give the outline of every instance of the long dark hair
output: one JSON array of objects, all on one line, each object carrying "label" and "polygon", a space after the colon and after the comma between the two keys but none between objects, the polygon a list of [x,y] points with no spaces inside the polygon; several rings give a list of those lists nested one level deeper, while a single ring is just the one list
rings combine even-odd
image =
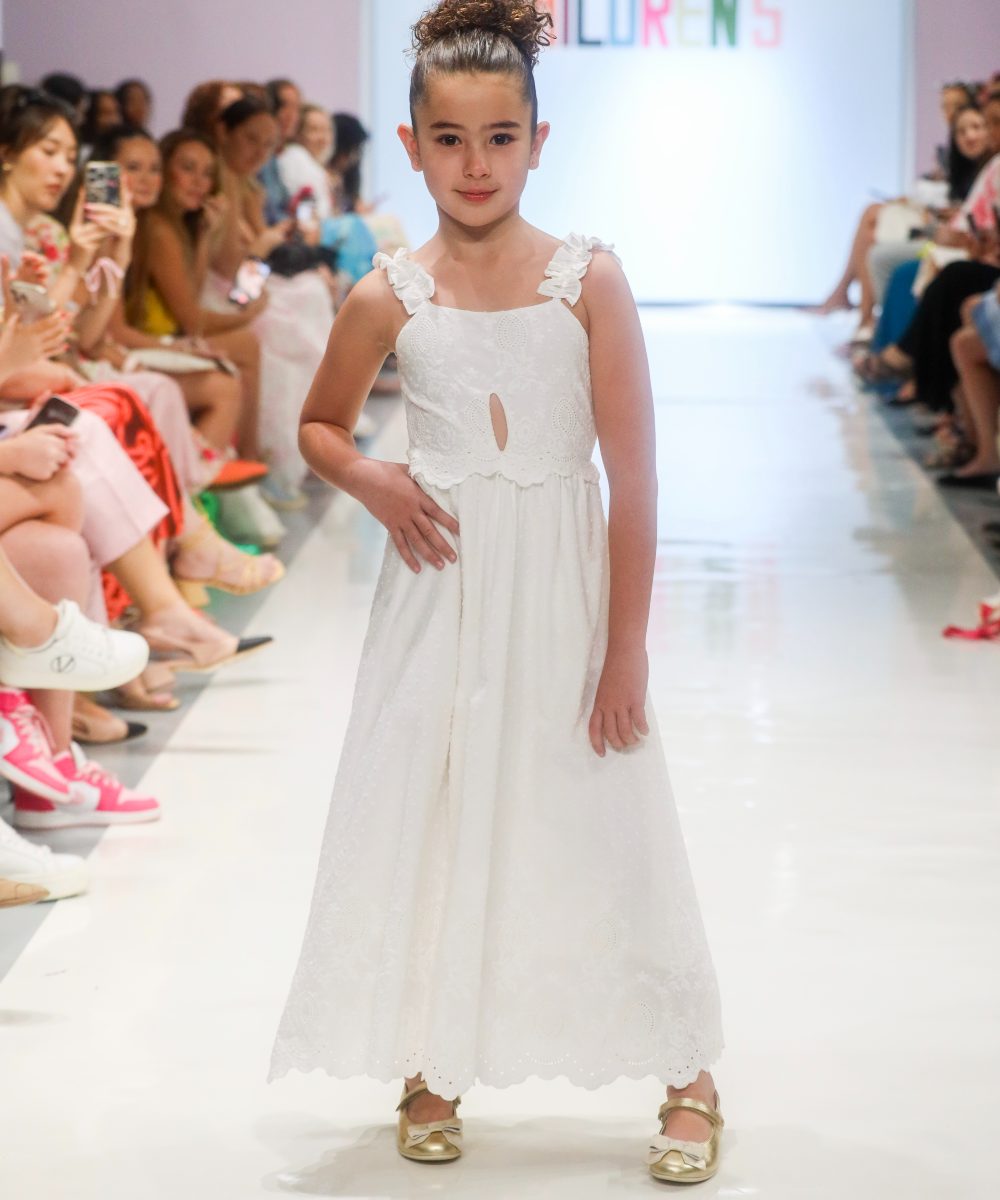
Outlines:
[{"label": "long dark hair", "polygon": [[548,31],[553,25],[551,14],[538,9],[534,3],[515,0],[443,0],[412,27],[414,63],[411,74],[409,96],[411,123],[415,126],[415,109],[426,96],[429,76],[436,74],[478,73],[511,74],[519,80],[524,98],[530,103],[532,135],[537,125],[537,98],[533,70],[541,48],[551,41]]},{"label": "long dark hair", "polygon": [[33,145],[43,140],[58,121],[65,121],[76,137],[74,114],[71,109],[59,99],[40,90],[12,85],[0,89],[0,155],[4,158],[18,156]]},{"label": "long dark hair", "polygon": [[992,155],[988,146],[978,158],[972,159],[963,154],[959,148],[954,130],[963,114],[970,112],[982,113],[978,105],[971,103],[963,106],[956,114],[948,148],[947,171],[949,186],[949,197],[953,203],[962,203],[967,198],[982,168]]}]

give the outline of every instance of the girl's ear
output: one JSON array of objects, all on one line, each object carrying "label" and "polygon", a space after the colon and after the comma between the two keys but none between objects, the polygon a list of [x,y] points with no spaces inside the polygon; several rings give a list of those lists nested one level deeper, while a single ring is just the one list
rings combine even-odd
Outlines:
[{"label": "girl's ear", "polygon": [[417,138],[413,128],[404,124],[400,124],[397,129],[397,133],[409,157],[413,171],[422,171],[422,165]]},{"label": "girl's ear", "polygon": [[539,165],[542,148],[550,132],[550,124],[547,122],[540,122],[537,126],[535,134],[532,140],[531,149],[531,153],[529,161],[529,169],[536,169]]}]

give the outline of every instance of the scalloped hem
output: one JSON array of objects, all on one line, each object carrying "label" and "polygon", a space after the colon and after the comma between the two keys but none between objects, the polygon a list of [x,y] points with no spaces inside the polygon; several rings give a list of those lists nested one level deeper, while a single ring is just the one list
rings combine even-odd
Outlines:
[{"label": "scalloped hem", "polygon": [[526,477],[516,477],[501,467],[472,469],[459,476],[440,475],[411,465],[410,477],[428,485],[446,490],[459,485],[469,478],[476,476],[484,478],[502,478],[522,488],[540,487],[551,478],[578,479],[593,486],[600,486],[600,475],[595,465],[592,472],[573,469],[552,469],[538,476]]},{"label": "scalloped hem", "polygon": [[[565,1071],[526,1071],[509,1077],[487,1071],[461,1081],[454,1094],[463,1096],[474,1084],[501,1089],[518,1085],[533,1079],[545,1082],[562,1081],[589,1091],[594,1091],[624,1079],[635,1081],[655,1080],[661,1084],[681,1088],[693,1082],[701,1071],[708,1071],[720,1060],[724,1046],[724,1041],[713,1051],[708,1053],[693,1072],[670,1070],[659,1072],[653,1070],[633,1071],[615,1070],[597,1079],[586,1080]],[[420,1073],[427,1080],[426,1068],[413,1069],[413,1064],[396,1063],[392,1074],[383,1070],[353,1069],[322,1063],[306,1067],[286,1062],[279,1067],[272,1065],[267,1076],[267,1083],[277,1082],[293,1071],[307,1076],[319,1071],[331,1078],[345,1080],[362,1077],[389,1084]]]}]

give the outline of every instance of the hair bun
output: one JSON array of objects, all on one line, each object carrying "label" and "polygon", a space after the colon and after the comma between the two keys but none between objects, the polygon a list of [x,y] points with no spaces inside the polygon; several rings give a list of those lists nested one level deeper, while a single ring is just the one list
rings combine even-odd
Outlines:
[{"label": "hair bun", "polygon": [[520,2],[516,0],[442,0],[434,9],[424,14],[413,28],[413,47],[418,53],[441,40],[464,31],[481,30],[506,35],[534,65],[537,61],[541,48],[550,44],[552,38],[548,32],[554,25],[549,12],[540,11],[532,1]]}]

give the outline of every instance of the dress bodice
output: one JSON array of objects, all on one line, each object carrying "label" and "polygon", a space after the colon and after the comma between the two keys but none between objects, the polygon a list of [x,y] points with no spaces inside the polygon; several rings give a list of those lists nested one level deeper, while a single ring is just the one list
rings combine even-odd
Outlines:
[{"label": "dress bodice", "polygon": [[[542,482],[548,475],[577,475],[595,483],[599,477],[592,457],[596,441],[587,334],[570,309],[580,298],[583,279],[595,249],[612,250],[597,239],[571,235],[557,248],[537,292],[550,299],[526,307],[492,312],[450,308],[433,303],[434,278],[401,249],[392,258],[382,252],[374,257],[374,266],[385,269],[390,283],[411,316],[397,337],[396,351],[409,437],[410,474],[438,487],[451,487],[472,474],[500,475],[524,486]],[[506,440],[501,450],[491,410],[491,396],[499,402],[506,427]]]}]

